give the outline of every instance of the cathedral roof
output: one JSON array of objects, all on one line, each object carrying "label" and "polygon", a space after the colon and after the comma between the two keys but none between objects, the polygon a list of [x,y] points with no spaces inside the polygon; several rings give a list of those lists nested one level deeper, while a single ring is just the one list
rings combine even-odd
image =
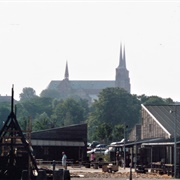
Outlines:
[{"label": "cathedral roof", "polygon": [[[86,80],[69,80],[70,86],[71,84],[72,89],[104,89],[108,87],[115,87],[115,81],[111,80],[107,81],[109,80],[88,80],[90,81]],[[61,80],[54,80],[52,81],[51,81],[47,88],[50,89],[56,89],[61,82]]]}]

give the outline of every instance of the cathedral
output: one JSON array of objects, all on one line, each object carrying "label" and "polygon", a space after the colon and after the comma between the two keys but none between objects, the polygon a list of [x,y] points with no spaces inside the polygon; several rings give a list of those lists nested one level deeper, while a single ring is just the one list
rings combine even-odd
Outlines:
[{"label": "cathedral", "polygon": [[87,99],[88,101],[92,103],[95,99],[98,99],[98,95],[103,89],[111,87],[119,87],[125,89],[129,94],[131,90],[131,88],[129,74],[129,72],[126,67],[126,63],[125,46],[122,51],[122,45],[120,45],[119,65],[116,69],[116,73],[115,80],[70,80],[69,77],[69,73],[68,64],[66,61],[65,74],[65,75],[63,80],[52,80],[46,89],[51,90],[55,90],[61,94],[61,96],[68,97],[79,97],[83,99]]}]

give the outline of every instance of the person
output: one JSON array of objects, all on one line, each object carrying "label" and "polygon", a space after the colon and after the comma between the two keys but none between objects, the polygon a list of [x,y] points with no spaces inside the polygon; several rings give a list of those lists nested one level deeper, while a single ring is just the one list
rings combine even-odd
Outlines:
[{"label": "person", "polygon": [[95,159],[95,154],[96,153],[92,152],[90,158],[90,160],[92,163]]},{"label": "person", "polygon": [[116,154],[116,165],[118,165],[119,167],[120,163],[120,159],[121,157],[119,151],[117,151]]},{"label": "person", "polygon": [[64,169],[67,169],[67,157],[65,153],[66,152],[62,152],[62,167],[63,165]]}]

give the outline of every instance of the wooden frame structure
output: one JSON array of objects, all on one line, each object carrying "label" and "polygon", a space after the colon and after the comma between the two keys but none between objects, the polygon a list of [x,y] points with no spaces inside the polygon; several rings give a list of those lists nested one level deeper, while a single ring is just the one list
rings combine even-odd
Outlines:
[{"label": "wooden frame structure", "polygon": [[12,87],[11,109],[11,111],[1,130],[0,131],[0,153],[1,151],[0,160],[0,178],[7,179],[12,179],[16,180],[21,178],[22,171],[24,170],[28,170],[29,177],[31,177],[36,176],[32,173],[35,171],[38,172],[38,168],[36,164],[35,158],[33,156],[32,152],[32,148],[28,141],[26,140],[24,135],[19,125],[17,120],[16,115],[14,112],[14,91]]}]

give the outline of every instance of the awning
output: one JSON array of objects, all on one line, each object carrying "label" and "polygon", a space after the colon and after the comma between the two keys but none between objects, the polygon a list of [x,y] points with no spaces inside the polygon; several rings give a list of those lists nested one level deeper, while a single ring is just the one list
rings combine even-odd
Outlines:
[{"label": "awning", "polygon": [[174,142],[160,142],[158,143],[142,143],[142,146],[156,146],[169,145],[174,145]]},{"label": "awning", "polygon": [[81,146],[81,147],[85,146],[84,142],[72,141],[63,141],[47,140],[32,140],[34,139],[31,140],[32,146],[77,146],[77,147]]},{"label": "awning", "polygon": [[[142,143],[142,146],[156,146],[160,145],[158,146],[165,145],[174,145],[174,141],[170,141],[172,142],[154,142],[150,143],[152,142],[146,143]],[[180,141],[177,141],[176,144],[179,144],[180,142]]]}]

